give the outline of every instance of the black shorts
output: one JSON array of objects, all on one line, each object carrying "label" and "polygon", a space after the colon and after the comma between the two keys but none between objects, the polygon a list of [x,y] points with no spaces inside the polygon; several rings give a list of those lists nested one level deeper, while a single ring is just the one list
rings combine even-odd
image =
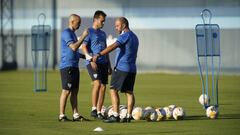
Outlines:
[{"label": "black shorts", "polygon": [[79,89],[79,69],[74,67],[69,67],[61,69],[60,68],[61,77],[62,85],[62,89],[69,90],[75,90]]},{"label": "black shorts", "polygon": [[97,71],[93,70],[91,64],[88,64],[87,67],[88,72],[93,82],[95,80],[100,80],[102,84],[108,84],[108,64],[97,64]]},{"label": "black shorts", "polygon": [[136,73],[125,72],[117,69],[115,69],[112,74],[110,89],[114,89],[122,92],[131,91],[133,91],[135,82]]}]

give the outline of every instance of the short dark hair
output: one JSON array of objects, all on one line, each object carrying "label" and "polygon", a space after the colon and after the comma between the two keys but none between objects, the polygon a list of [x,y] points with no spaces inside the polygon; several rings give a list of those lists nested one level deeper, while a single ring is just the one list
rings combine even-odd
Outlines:
[{"label": "short dark hair", "polygon": [[103,16],[105,18],[107,16],[106,13],[102,12],[104,11],[98,10],[94,13],[94,20],[95,18],[98,19],[100,17],[98,16]]},{"label": "short dark hair", "polygon": [[121,23],[126,25],[126,28],[129,28],[129,23],[127,19],[128,18],[123,17],[119,17],[118,19]]}]

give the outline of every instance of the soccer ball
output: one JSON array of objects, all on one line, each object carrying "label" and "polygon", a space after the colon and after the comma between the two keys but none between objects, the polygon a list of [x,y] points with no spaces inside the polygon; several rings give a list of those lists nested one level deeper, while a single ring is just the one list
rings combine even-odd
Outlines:
[{"label": "soccer ball", "polygon": [[172,113],[169,108],[170,107],[164,107],[163,109],[166,113],[166,119],[168,119],[172,118]]},{"label": "soccer ball", "polygon": [[119,105],[119,110],[123,109],[127,109],[127,106],[125,105]]},{"label": "soccer ball", "polygon": [[208,96],[205,94],[201,94],[199,98],[199,103],[202,105],[208,105],[210,103],[210,99],[209,96]]},{"label": "soccer ball", "polygon": [[158,117],[158,115],[156,111],[154,109],[150,114],[150,116],[148,120],[146,121],[156,121]]},{"label": "soccer ball", "polygon": [[173,110],[178,106],[174,105],[169,105],[168,107],[171,112],[173,112]]},{"label": "soccer ball", "polygon": [[143,110],[143,119],[144,119],[148,121],[156,121],[157,119],[157,115],[158,117],[157,113],[153,107],[149,106],[147,107]]},{"label": "soccer ball", "polygon": [[168,107],[171,113],[171,119],[173,116],[173,110],[178,106],[174,105],[169,105]]},{"label": "soccer ball", "polygon": [[120,119],[126,118],[127,114],[127,108],[121,108],[119,118],[120,116]]},{"label": "soccer ball", "polygon": [[138,120],[142,119],[143,113],[143,111],[141,107],[135,107],[132,112],[132,116],[134,120]]},{"label": "soccer ball", "polygon": [[218,117],[219,111],[218,113],[218,108],[215,107],[215,106],[211,106],[207,108],[206,113],[207,117],[211,119],[216,119]]},{"label": "soccer ball", "polygon": [[176,120],[180,120],[184,118],[185,114],[185,112],[182,107],[176,107],[173,111],[173,118]]},{"label": "soccer ball", "polygon": [[150,106],[148,106],[143,109],[145,110],[154,110],[154,108]]},{"label": "soccer ball", "polygon": [[154,110],[147,110],[149,111],[145,112],[145,120],[150,121],[156,121],[158,117],[158,115],[156,111]]},{"label": "soccer ball", "polygon": [[164,109],[162,108],[159,108],[155,109],[155,110],[157,114],[157,118],[156,121],[161,121],[165,119],[166,117],[166,113]]},{"label": "soccer ball", "polygon": [[153,111],[155,111],[155,109],[153,107],[149,106],[145,108],[144,107],[143,114],[143,119],[147,119],[145,120],[150,119],[150,116]]}]

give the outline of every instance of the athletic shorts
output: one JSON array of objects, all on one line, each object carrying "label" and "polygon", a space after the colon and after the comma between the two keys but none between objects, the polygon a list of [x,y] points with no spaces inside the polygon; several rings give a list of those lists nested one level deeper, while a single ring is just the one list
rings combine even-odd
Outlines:
[{"label": "athletic shorts", "polygon": [[136,73],[125,72],[117,69],[115,69],[112,74],[110,89],[114,89],[119,91],[121,92],[132,91],[134,90],[134,86],[135,82]]},{"label": "athletic shorts", "polygon": [[93,82],[95,80],[100,80],[102,84],[108,84],[108,64],[97,64],[97,71],[93,70],[91,64],[88,64],[87,67],[88,72]]},{"label": "athletic shorts", "polygon": [[66,68],[60,69],[61,77],[62,85],[62,89],[69,90],[70,90],[70,91],[79,89],[79,69],[74,67],[68,67]]}]

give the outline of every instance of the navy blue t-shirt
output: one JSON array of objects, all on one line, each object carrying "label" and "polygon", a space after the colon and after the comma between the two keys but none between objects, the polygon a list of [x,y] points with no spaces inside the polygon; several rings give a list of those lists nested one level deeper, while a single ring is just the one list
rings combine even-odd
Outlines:
[{"label": "navy blue t-shirt", "polygon": [[60,69],[62,69],[68,67],[78,67],[78,66],[80,55],[79,51],[74,51],[68,46],[71,44],[76,42],[77,40],[77,38],[74,32],[70,28],[66,28],[61,34],[61,56]]},{"label": "navy blue t-shirt", "polygon": [[137,54],[138,50],[139,42],[137,36],[131,31],[129,31],[122,34],[118,37],[116,42],[118,46],[117,51],[116,59],[115,64],[117,69],[123,71],[127,72],[136,73],[137,72],[136,63]]},{"label": "navy blue t-shirt", "polygon": [[[83,44],[86,44],[88,51],[89,54],[93,56],[94,55],[100,52],[106,48],[106,36],[105,32],[99,29],[90,28],[88,30],[89,32],[88,36],[84,39]],[[104,64],[108,63],[107,58],[106,56],[103,56],[99,57],[96,63],[100,64]],[[86,60],[86,64],[87,66],[90,62]]]}]

